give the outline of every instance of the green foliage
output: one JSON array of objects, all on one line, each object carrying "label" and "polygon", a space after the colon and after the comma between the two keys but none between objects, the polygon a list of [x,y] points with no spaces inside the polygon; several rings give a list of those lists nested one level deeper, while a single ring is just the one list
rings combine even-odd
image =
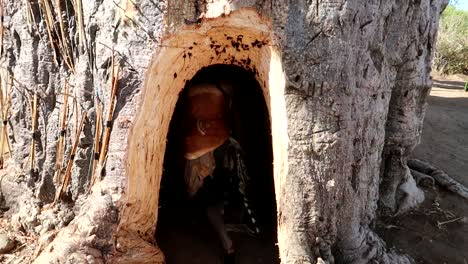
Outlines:
[{"label": "green foliage", "polygon": [[438,36],[435,55],[433,63],[435,69],[440,72],[447,74],[452,74],[459,73],[468,74],[468,11],[461,10],[452,5],[449,5],[442,14],[439,27],[440,25]]}]

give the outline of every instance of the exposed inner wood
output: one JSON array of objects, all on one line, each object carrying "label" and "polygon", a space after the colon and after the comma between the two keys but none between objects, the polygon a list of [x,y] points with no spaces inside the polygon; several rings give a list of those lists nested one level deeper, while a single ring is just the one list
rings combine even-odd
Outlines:
[{"label": "exposed inner wood", "polygon": [[[179,94],[185,85],[201,68],[215,64],[234,64],[256,72],[255,76],[262,89],[270,116],[273,146],[274,176],[276,201],[281,193],[281,183],[287,171],[287,149],[286,116],[284,94],[285,78],[280,59],[275,47],[275,41],[271,33],[270,23],[252,10],[242,10],[223,17],[208,20],[201,24],[190,26],[173,33],[164,40],[152,61],[146,77],[142,99],[137,118],[129,138],[128,163],[128,189],[121,213],[121,219],[117,234],[117,248],[125,252],[134,259],[144,255],[163,260],[163,255],[157,247],[153,247],[155,230],[158,217],[159,193],[166,142],[169,125]],[[279,246],[281,250],[281,225],[278,231]]]}]

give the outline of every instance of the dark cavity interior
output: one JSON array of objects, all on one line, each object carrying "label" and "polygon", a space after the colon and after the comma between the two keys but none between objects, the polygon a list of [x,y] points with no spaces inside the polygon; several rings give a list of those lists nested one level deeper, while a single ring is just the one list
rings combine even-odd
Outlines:
[{"label": "dark cavity interior", "polygon": [[[230,232],[237,254],[238,263],[279,263],[277,248],[276,221],[276,208],[273,179],[273,164],[271,133],[269,116],[262,90],[256,80],[253,73],[237,66],[229,65],[213,65],[201,69],[186,86],[200,82],[216,82],[221,79],[228,80],[234,85],[231,101],[230,125],[232,132],[231,136],[237,140],[243,148],[246,167],[250,177],[249,196],[251,205],[256,215],[258,225],[261,230],[260,235],[254,236],[240,232]],[[183,143],[183,125],[182,114],[184,110],[185,88],[181,93],[171,121],[167,141],[160,195],[159,213],[156,237],[158,244],[165,254],[167,264],[214,263],[220,263],[223,250],[219,239],[209,221],[203,208],[187,195],[184,182],[184,170],[185,162],[182,151]],[[234,210],[225,213],[233,224],[246,223],[247,219],[241,220],[241,210]]]}]

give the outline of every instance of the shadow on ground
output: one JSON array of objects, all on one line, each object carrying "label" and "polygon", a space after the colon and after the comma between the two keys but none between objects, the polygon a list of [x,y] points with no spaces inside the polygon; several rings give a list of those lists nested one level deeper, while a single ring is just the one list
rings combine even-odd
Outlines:
[{"label": "shadow on ground", "polygon": [[[420,207],[408,213],[391,218],[381,219],[377,226],[377,231],[389,246],[411,256],[417,263],[434,264],[468,264],[468,201],[441,188],[435,187],[424,190],[427,197]],[[455,76],[457,80],[452,76],[447,79],[437,78],[434,82],[434,86],[428,99],[428,103],[420,145],[413,151],[412,157],[423,160],[444,171],[451,177],[464,185],[468,187],[468,92],[463,91],[465,76]]]},{"label": "shadow on ground", "polygon": [[465,84],[466,83],[462,81],[458,81],[440,80],[434,79],[433,82],[433,86],[434,86],[447,89],[463,89]]},{"label": "shadow on ground", "polygon": [[464,185],[468,187],[468,92],[464,92],[461,88],[455,89],[443,89],[438,87],[434,87],[428,100],[428,107],[426,112],[420,146],[419,144],[413,152],[412,157],[423,160],[444,171],[453,178]]},{"label": "shadow on ground", "polygon": [[466,213],[468,212],[468,202],[462,198],[437,188],[425,190],[426,199],[422,205],[416,210],[393,218],[381,219],[377,226],[377,231],[386,242],[388,246],[393,248],[402,253],[410,255],[417,263],[432,264],[464,264],[468,263],[468,217]]}]

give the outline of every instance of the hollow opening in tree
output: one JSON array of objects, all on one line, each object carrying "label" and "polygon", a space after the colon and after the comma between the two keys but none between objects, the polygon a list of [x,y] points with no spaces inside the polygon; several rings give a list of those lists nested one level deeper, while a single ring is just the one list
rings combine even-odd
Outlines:
[{"label": "hollow opening in tree", "polygon": [[[127,260],[142,263],[148,259],[161,262],[165,260],[166,253],[170,256],[173,251],[160,249],[160,234],[156,240],[156,227],[163,229],[159,225],[159,202],[164,200],[159,197],[170,123],[173,118],[175,108],[184,87],[200,70],[211,65],[223,64],[254,72],[249,75],[234,75],[239,82],[244,78],[256,80],[263,96],[259,102],[268,109],[268,119],[271,124],[271,139],[273,143],[270,147],[274,157],[273,172],[277,211],[282,212],[284,204],[281,200],[289,170],[288,161],[288,142],[287,115],[284,89],[286,82],[281,56],[277,49],[276,38],[271,31],[271,21],[267,18],[260,16],[255,9],[243,9],[233,12],[229,15],[207,20],[200,24],[187,26],[178,30],[175,34],[168,36],[157,50],[147,70],[139,108],[128,140],[127,161],[128,182],[117,232],[117,245],[122,254],[114,257],[120,261]],[[288,251],[284,246],[289,236],[290,228],[278,222],[278,247],[282,255]],[[228,66],[215,66],[219,68]],[[211,74],[215,76],[220,73]]]},{"label": "hollow opening in tree", "polygon": [[[223,251],[222,242],[210,220],[206,208],[208,199],[221,198],[217,194],[212,195],[213,189],[205,187],[217,177],[223,177],[223,188],[221,197],[223,202],[225,226],[234,245],[238,258],[244,263],[257,263],[260,258],[265,263],[278,263],[276,220],[276,207],[273,177],[273,159],[271,129],[269,115],[263,92],[253,73],[238,66],[217,64],[202,68],[186,85],[180,96],[170,123],[164,160],[163,171],[160,193],[158,220],[156,239],[166,257],[167,263],[215,263]],[[229,158],[222,150],[226,143],[217,148],[213,153],[216,160],[216,167],[211,176],[205,178],[202,187],[192,196],[187,192],[186,169],[187,159],[184,155],[187,143],[186,139],[190,126],[186,116],[190,103],[190,87],[213,84],[225,100],[226,106],[225,124],[229,131],[229,137],[239,143],[244,167],[233,159],[233,164],[225,164]],[[237,180],[243,169],[249,179],[243,191],[239,191],[241,182]],[[257,235],[248,232],[255,231],[257,227],[261,233]],[[244,198],[249,199],[247,204]],[[232,142],[228,139],[224,142]]]}]

